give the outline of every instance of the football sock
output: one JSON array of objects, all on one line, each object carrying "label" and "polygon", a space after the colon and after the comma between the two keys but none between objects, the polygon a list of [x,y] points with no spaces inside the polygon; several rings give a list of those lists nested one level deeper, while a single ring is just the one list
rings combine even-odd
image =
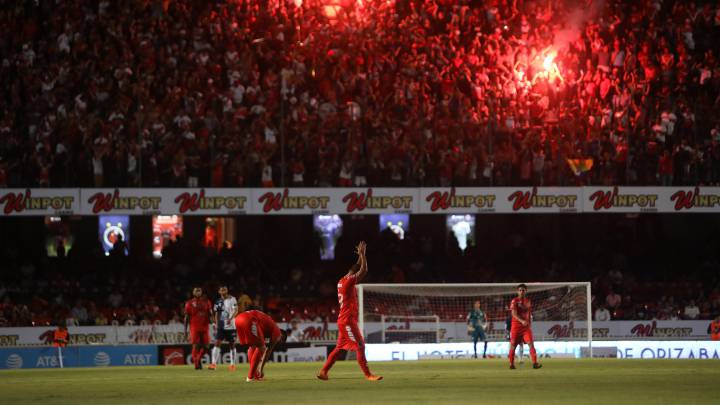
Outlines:
[{"label": "football sock", "polygon": [[231,356],[230,363],[231,365],[235,365],[236,351],[237,350],[233,347],[230,352]]},{"label": "football sock", "polygon": [[214,365],[218,364],[220,355],[221,354],[220,351],[221,351],[219,347],[215,346],[216,347],[213,347],[211,355],[211,361],[213,365]]},{"label": "football sock", "polygon": [[365,375],[365,376],[369,376],[371,375],[365,355],[364,351],[364,347],[359,347],[357,353],[357,360],[360,367]]},{"label": "football sock", "polygon": [[327,373],[332,367],[337,360],[338,357],[340,356],[341,350],[337,348],[335,348],[330,354],[327,359],[322,369],[323,372]]},{"label": "football sock", "polygon": [[248,378],[253,379],[256,377],[256,373],[261,355],[260,351],[256,348],[251,348],[252,352],[250,356],[250,368],[248,372]]},{"label": "football sock", "polygon": [[533,345],[532,347],[531,345],[530,350],[530,354],[533,364],[536,364],[537,362],[537,356],[536,351]]},{"label": "football sock", "polygon": [[509,360],[511,365],[515,364],[514,363],[515,355],[515,346],[513,345],[510,346],[509,355]]}]

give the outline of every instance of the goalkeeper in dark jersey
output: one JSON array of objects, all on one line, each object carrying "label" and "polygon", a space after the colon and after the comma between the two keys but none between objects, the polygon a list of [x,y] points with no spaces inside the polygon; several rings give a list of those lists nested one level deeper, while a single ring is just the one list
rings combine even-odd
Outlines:
[{"label": "goalkeeper in dark jersey", "polygon": [[474,347],[474,354],[473,358],[478,358],[477,353],[477,345],[478,341],[484,341],[483,358],[486,358],[487,344],[487,339],[485,331],[487,327],[487,322],[485,314],[482,310],[480,301],[475,301],[473,307],[467,316],[468,334],[472,336]]}]

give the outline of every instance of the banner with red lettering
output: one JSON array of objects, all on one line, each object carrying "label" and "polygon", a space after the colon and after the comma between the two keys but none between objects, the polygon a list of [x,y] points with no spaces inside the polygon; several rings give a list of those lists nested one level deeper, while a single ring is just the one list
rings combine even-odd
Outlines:
[{"label": "banner with red lettering", "polygon": [[192,215],[240,215],[249,213],[251,210],[251,189],[227,188],[209,188],[207,189],[172,189],[169,197],[169,201],[173,206],[171,214]]},{"label": "banner with red lettering", "polygon": [[317,188],[268,188],[264,189],[252,189],[252,213],[263,215],[287,215],[310,214],[322,214],[339,213],[336,206],[334,212],[331,212],[331,201],[333,196],[338,194],[339,189]]},{"label": "banner with red lettering", "polygon": [[78,189],[49,189],[45,188],[27,189],[0,189],[0,215],[9,216],[47,216],[74,215],[80,213],[80,201]]},{"label": "banner with red lettering", "polygon": [[[662,340],[706,340],[710,337],[707,331],[710,320],[681,320],[675,321],[637,320],[619,321],[593,322],[593,340],[657,339]],[[102,326],[69,327],[70,345],[127,344],[175,344],[186,343],[183,324],[164,325]],[[587,338],[587,330],[585,321],[538,321],[532,323],[533,336],[539,341],[560,340],[582,340]],[[51,345],[54,327],[10,327],[0,329],[0,347]],[[335,342],[337,337],[337,324],[333,322],[327,323],[307,321],[301,321],[295,324],[288,322],[279,322],[279,326],[284,329],[293,329],[300,333],[292,333],[293,341],[326,343]],[[438,324],[440,341],[466,341],[470,339],[467,333],[467,323],[463,321],[443,321]],[[386,322],[386,341],[392,336],[401,336],[403,332],[413,334],[413,330],[419,330],[419,334],[428,332],[427,321],[416,324],[404,322]],[[381,343],[382,326],[381,322],[365,322],[363,333],[368,343]],[[489,322],[486,334],[490,340],[504,341],[506,333],[505,322]]]},{"label": "banner with red lettering", "polygon": [[583,212],[590,213],[614,212],[619,213],[646,213],[650,212],[671,213],[679,212],[696,213],[720,213],[720,187],[616,187],[583,187]]},{"label": "banner with red lettering", "polygon": [[370,214],[391,213],[418,213],[418,189],[414,188],[332,188],[328,189],[308,188],[287,188],[283,189],[253,189],[252,197],[254,214]]},{"label": "banner with red lettering", "polygon": [[132,215],[154,215],[158,214],[167,215],[230,215],[245,214],[249,212],[251,189],[212,188],[204,189],[188,188],[182,189],[121,188],[117,189],[80,189],[81,215],[104,215],[109,214]]},{"label": "banner with red lettering", "polygon": [[483,213],[576,213],[582,211],[582,188],[569,188],[504,187],[502,188],[420,188],[420,213],[455,213],[460,214]]},{"label": "banner with red lettering", "polygon": [[720,213],[720,187],[498,187],[494,188],[222,188],[134,188],[44,189],[0,189],[0,216],[101,215],[244,215],[372,214],[391,213],[424,214],[598,213]]}]

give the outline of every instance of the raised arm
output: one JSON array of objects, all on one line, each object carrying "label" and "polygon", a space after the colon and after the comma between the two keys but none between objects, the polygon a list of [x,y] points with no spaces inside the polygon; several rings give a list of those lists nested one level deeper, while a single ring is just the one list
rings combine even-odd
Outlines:
[{"label": "raised arm", "polygon": [[187,307],[185,307],[184,310],[184,331],[185,337],[187,340],[188,328],[190,318],[187,310]]},{"label": "raised arm", "polygon": [[359,270],[357,274],[357,280],[360,281],[366,276],[368,271],[366,255],[366,243],[362,240],[358,245],[356,249],[356,253],[358,254],[358,262],[355,264],[359,266]]}]

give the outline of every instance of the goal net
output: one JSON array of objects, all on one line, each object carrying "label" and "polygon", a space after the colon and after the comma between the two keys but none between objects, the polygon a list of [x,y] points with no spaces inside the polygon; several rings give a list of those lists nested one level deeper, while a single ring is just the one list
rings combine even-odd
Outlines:
[{"label": "goal net", "polygon": [[[432,343],[468,341],[472,339],[468,326],[467,317],[477,300],[486,318],[485,335],[489,341],[504,341],[508,339],[507,323],[510,316],[509,304],[516,295],[517,284],[358,284],[360,326],[367,343]],[[590,283],[526,283],[528,290],[527,295],[532,303],[532,330],[536,341],[591,341],[590,292]]]}]

